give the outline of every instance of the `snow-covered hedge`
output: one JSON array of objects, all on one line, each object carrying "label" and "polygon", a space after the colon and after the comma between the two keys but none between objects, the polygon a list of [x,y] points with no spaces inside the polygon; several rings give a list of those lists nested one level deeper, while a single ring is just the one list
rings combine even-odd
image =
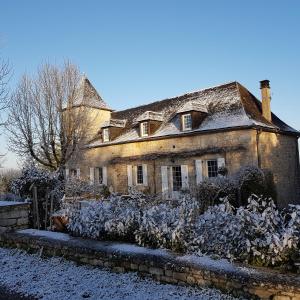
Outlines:
[{"label": "snow-covered hedge", "polygon": [[271,199],[260,198],[253,195],[249,198],[247,207],[242,206],[236,209],[225,198],[222,204],[211,207],[203,214],[199,216],[192,236],[188,245],[189,250],[203,253],[216,254],[220,256],[247,262],[258,265],[278,265],[288,263],[297,253],[297,247],[299,242],[300,206],[290,206],[289,211],[280,213]]},{"label": "snow-covered hedge", "polygon": [[148,246],[156,248],[166,248],[177,251],[199,254],[209,254],[258,265],[271,266],[275,265],[288,264],[294,260],[297,255],[297,247],[299,243],[300,217],[300,206],[290,206],[287,210],[279,212],[271,199],[261,198],[253,195],[249,198],[247,206],[235,208],[231,205],[227,198],[223,199],[221,204],[209,207],[206,212],[201,214],[199,203],[188,194],[183,194],[181,199],[176,202],[159,203],[142,194],[132,194],[126,198],[116,195],[112,195],[104,201],[94,201],[80,209],[73,208],[68,212],[69,221],[68,228],[71,234],[97,239],[123,240],[137,243],[142,246]]}]

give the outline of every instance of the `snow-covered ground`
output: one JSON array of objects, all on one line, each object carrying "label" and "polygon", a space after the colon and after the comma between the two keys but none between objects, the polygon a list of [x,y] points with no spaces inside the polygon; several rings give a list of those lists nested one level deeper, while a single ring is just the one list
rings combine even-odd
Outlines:
[{"label": "snow-covered ground", "polygon": [[152,299],[211,299],[216,300],[221,299],[230,300],[234,298],[214,289],[198,289],[189,287],[161,284],[149,279],[143,279],[132,273],[118,274],[102,269],[89,266],[79,266],[72,262],[59,258],[55,258],[45,259],[16,250],[0,248],[0,284],[6,286],[15,291],[28,295],[33,295],[40,299],[90,299]]}]

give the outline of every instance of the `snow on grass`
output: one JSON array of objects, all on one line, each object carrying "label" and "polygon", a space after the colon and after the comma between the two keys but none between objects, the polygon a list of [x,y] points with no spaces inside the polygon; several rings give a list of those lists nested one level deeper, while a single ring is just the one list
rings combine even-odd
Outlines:
[{"label": "snow on grass", "polygon": [[213,289],[196,289],[196,288],[162,284],[149,279],[142,279],[133,273],[118,274],[110,272],[108,270],[87,266],[79,266],[72,262],[67,261],[61,258],[42,259],[36,255],[30,255],[18,250],[0,248],[0,283],[15,291],[19,292],[26,295],[31,295],[41,299],[73,299],[73,300],[86,298],[91,299],[129,299],[192,299],[219,299],[230,300],[235,298],[221,293],[220,291]]},{"label": "snow on grass", "polygon": [[64,241],[68,241],[71,239],[70,235],[64,233],[58,232],[49,231],[43,230],[29,229],[26,229],[18,231],[23,234],[30,235],[36,237],[44,237],[51,238],[57,240]]},{"label": "snow on grass", "polygon": [[22,205],[25,203],[23,202],[8,201],[0,201],[0,207],[3,206],[9,206]]}]

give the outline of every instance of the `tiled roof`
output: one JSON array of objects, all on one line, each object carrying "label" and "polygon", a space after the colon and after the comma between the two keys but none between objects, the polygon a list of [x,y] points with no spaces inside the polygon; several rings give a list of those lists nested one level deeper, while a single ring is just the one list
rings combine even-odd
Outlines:
[{"label": "tiled roof", "polygon": [[[300,135],[300,133],[283,122],[276,115],[272,114],[272,123],[268,122],[262,115],[261,108],[261,102],[244,87],[237,82],[231,82],[225,84],[194,92],[136,107],[120,111],[114,111],[111,115],[112,118],[126,120],[126,125],[119,136],[112,141],[104,144],[110,144],[138,140],[143,138],[139,136],[136,126],[137,122],[149,111],[159,113],[162,117],[162,121],[161,125],[158,129],[151,137],[158,137],[171,136],[185,133],[180,130],[180,121],[177,115],[182,109],[198,108],[198,110],[205,111],[206,116],[201,124],[192,131],[198,132],[238,127],[246,127],[257,126],[289,133]],[[95,141],[89,145],[90,147],[101,145],[102,143],[99,138],[99,141]]]},{"label": "tiled roof", "polygon": [[88,79],[84,76],[83,76],[80,83],[80,93],[78,98],[74,104],[74,106],[78,106],[83,105],[95,108],[109,110],[113,111],[101,97]]}]

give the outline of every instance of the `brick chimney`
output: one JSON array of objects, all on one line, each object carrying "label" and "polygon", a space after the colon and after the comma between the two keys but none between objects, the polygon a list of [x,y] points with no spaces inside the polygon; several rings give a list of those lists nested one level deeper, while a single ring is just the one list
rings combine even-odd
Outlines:
[{"label": "brick chimney", "polygon": [[260,85],[262,101],[262,115],[270,122],[272,121],[271,112],[270,102],[271,102],[270,88],[270,84],[269,80],[262,80],[261,82],[260,80]]}]

